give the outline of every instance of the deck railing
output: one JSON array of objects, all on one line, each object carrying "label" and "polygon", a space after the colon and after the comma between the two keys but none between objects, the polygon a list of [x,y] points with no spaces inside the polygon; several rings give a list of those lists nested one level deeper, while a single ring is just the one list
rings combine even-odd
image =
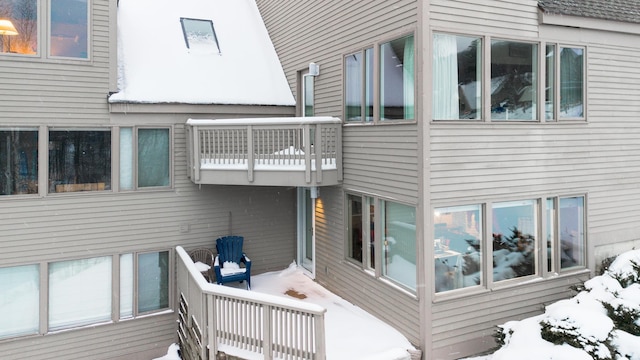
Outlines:
[{"label": "deck railing", "polygon": [[261,354],[265,360],[277,358],[326,360],[324,315],[326,310],[320,306],[270,295],[208,283],[197,269],[189,256],[180,245],[176,249],[177,257],[177,293],[179,297],[178,322],[178,333],[183,359],[215,359],[219,350],[228,353],[239,352]]},{"label": "deck railing", "polygon": [[187,120],[190,176],[193,182],[200,184],[235,184],[311,186],[334,185],[342,179],[341,138],[341,120],[333,117],[305,117],[303,118],[271,118],[200,120],[192,119]]}]

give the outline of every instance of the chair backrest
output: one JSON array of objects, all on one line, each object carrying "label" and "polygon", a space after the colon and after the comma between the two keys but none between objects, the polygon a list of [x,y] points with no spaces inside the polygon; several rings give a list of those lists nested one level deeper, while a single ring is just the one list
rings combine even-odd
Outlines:
[{"label": "chair backrest", "polygon": [[229,261],[234,262],[240,264],[240,261],[243,255],[242,246],[243,248],[243,236],[225,236],[217,239],[216,242],[216,247],[219,257],[220,264],[224,264],[224,262]]},{"label": "chair backrest", "polygon": [[192,259],[194,263],[199,261],[203,263],[211,266],[213,263],[213,254],[211,250],[204,248],[197,248],[199,249],[192,250],[189,254]]}]

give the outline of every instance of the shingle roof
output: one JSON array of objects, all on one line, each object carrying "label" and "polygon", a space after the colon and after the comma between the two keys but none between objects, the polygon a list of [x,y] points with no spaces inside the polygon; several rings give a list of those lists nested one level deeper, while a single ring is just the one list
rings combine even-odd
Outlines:
[{"label": "shingle roof", "polygon": [[567,15],[609,20],[636,23],[640,23],[640,0],[539,0],[539,6],[545,13],[561,15]]}]

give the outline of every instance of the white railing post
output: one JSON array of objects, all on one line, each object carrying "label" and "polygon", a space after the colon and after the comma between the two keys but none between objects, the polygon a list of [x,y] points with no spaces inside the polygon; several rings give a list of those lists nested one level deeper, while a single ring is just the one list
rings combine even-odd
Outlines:
[{"label": "white railing post", "polygon": [[253,182],[254,163],[254,148],[253,129],[253,125],[247,125],[246,129],[247,133],[247,155],[248,179],[249,182]]},{"label": "white railing post", "polygon": [[311,145],[310,128],[311,128],[309,124],[306,124],[302,127],[304,128],[303,137],[303,145],[304,151],[303,149],[305,160],[305,179],[306,183],[311,183],[311,151],[312,147]]},{"label": "white railing post", "polygon": [[272,307],[267,305],[263,307],[263,343],[262,341],[263,355],[265,360],[269,360],[272,359],[273,352],[272,343],[273,345],[272,322]]},{"label": "white railing post", "polygon": [[193,157],[193,171],[194,181],[197,183],[200,179],[200,175],[201,159],[200,150],[201,146],[200,141],[199,126],[193,126],[193,133],[192,131],[193,136],[192,140],[194,156]]},{"label": "white railing post", "polygon": [[322,128],[322,124],[315,124],[315,139],[314,143],[315,151],[315,161],[316,181],[318,184],[322,184],[322,176],[323,156],[323,152],[325,149],[325,144],[323,144]]}]

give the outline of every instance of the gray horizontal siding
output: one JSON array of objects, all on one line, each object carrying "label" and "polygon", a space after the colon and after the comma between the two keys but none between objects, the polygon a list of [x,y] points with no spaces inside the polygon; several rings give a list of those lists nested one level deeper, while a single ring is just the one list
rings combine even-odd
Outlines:
[{"label": "gray horizontal siding", "polygon": [[465,32],[483,34],[489,33],[497,35],[526,37],[537,36],[538,32],[538,15],[537,0],[445,0],[430,0],[429,17],[431,27],[453,29],[458,32]]}]

